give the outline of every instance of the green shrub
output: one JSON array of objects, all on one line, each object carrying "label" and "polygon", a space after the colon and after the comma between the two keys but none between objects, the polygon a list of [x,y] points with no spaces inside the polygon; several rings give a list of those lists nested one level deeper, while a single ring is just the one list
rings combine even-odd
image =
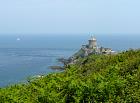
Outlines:
[{"label": "green shrub", "polygon": [[80,58],[77,62],[76,64],[68,66],[65,70],[64,72],[57,73],[53,73],[37,79],[31,80],[27,80],[30,81],[26,84],[20,84],[14,85],[0,89],[0,103],[88,103],[109,102],[117,102],[121,103],[128,102],[133,102],[135,103],[140,102],[140,50],[132,50],[124,52],[123,52],[116,55],[91,55],[87,57],[82,59]]}]

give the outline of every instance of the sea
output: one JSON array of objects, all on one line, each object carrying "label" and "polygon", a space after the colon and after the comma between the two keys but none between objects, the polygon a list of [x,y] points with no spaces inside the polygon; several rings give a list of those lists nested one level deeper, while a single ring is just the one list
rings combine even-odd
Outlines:
[{"label": "sea", "polygon": [[[41,35],[16,35],[12,34],[10,35],[0,35],[0,87],[3,87],[15,84],[20,83],[26,82],[27,78],[32,77],[39,75],[46,75],[51,73],[60,72],[62,71],[60,70],[53,70],[49,67],[52,66],[62,66],[64,65],[57,60],[59,58],[67,58],[71,56],[81,48],[81,45],[86,44],[88,43],[88,39],[90,39],[90,35],[78,34],[80,35],[56,35],[58,34],[52,35],[43,34]],[[131,48],[135,49],[140,48],[140,35],[135,35],[131,34],[127,35],[128,34],[122,35],[113,35],[109,35],[105,34],[107,35],[97,35],[95,36],[97,40],[98,46],[101,46],[111,48],[115,51],[119,52],[122,51],[127,50]]]}]

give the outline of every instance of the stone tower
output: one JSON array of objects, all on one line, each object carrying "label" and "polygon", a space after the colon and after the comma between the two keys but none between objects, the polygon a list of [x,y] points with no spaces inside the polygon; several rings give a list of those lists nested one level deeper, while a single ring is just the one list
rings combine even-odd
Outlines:
[{"label": "stone tower", "polygon": [[89,40],[89,46],[88,44],[89,49],[96,49],[97,47],[97,42],[96,38],[92,36]]}]

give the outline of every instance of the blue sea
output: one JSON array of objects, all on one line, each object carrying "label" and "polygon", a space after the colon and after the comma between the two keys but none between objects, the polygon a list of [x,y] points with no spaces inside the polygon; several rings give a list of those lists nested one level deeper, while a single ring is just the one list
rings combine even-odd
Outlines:
[{"label": "blue sea", "polygon": [[[54,66],[58,65],[61,66],[64,64],[58,63],[57,59],[62,57],[67,58],[72,55],[77,51],[80,49],[81,45],[86,44],[87,44],[90,37],[89,35],[51,35],[47,36],[43,35],[1,35],[0,38],[0,87],[2,87],[21,82],[25,82],[28,77],[39,75],[45,75],[49,73],[58,72],[60,71],[58,71],[50,69],[49,66]],[[107,47],[111,48],[116,51],[122,51],[131,48],[140,48],[140,36],[138,35],[114,35],[116,36],[110,35],[96,35],[97,41],[99,46]]]}]

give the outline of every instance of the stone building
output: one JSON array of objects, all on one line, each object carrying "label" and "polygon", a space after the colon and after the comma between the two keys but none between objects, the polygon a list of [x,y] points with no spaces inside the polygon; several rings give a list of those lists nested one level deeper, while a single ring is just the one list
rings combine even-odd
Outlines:
[{"label": "stone building", "polygon": [[87,56],[91,54],[115,54],[115,51],[114,51],[110,48],[101,47],[97,46],[97,42],[96,38],[92,36],[88,41],[88,44],[86,45],[82,45],[82,47],[75,55],[75,56],[79,56],[83,57]]},{"label": "stone building", "polygon": [[110,48],[100,47],[98,46],[96,38],[92,36],[88,41],[88,44],[86,45],[82,45],[81,49],[72,56],[67,59],[63,59],[63,58],[59,60],[59,61],[63,62],[65,66],[69,65],[70,64],[75,64],[77,61],[79,57],[84,57],[88,56],[92,54],[100,54],[98,55],[103,54],[107,54],[105,55],[111,54],[115,54],[117,53]]}]

